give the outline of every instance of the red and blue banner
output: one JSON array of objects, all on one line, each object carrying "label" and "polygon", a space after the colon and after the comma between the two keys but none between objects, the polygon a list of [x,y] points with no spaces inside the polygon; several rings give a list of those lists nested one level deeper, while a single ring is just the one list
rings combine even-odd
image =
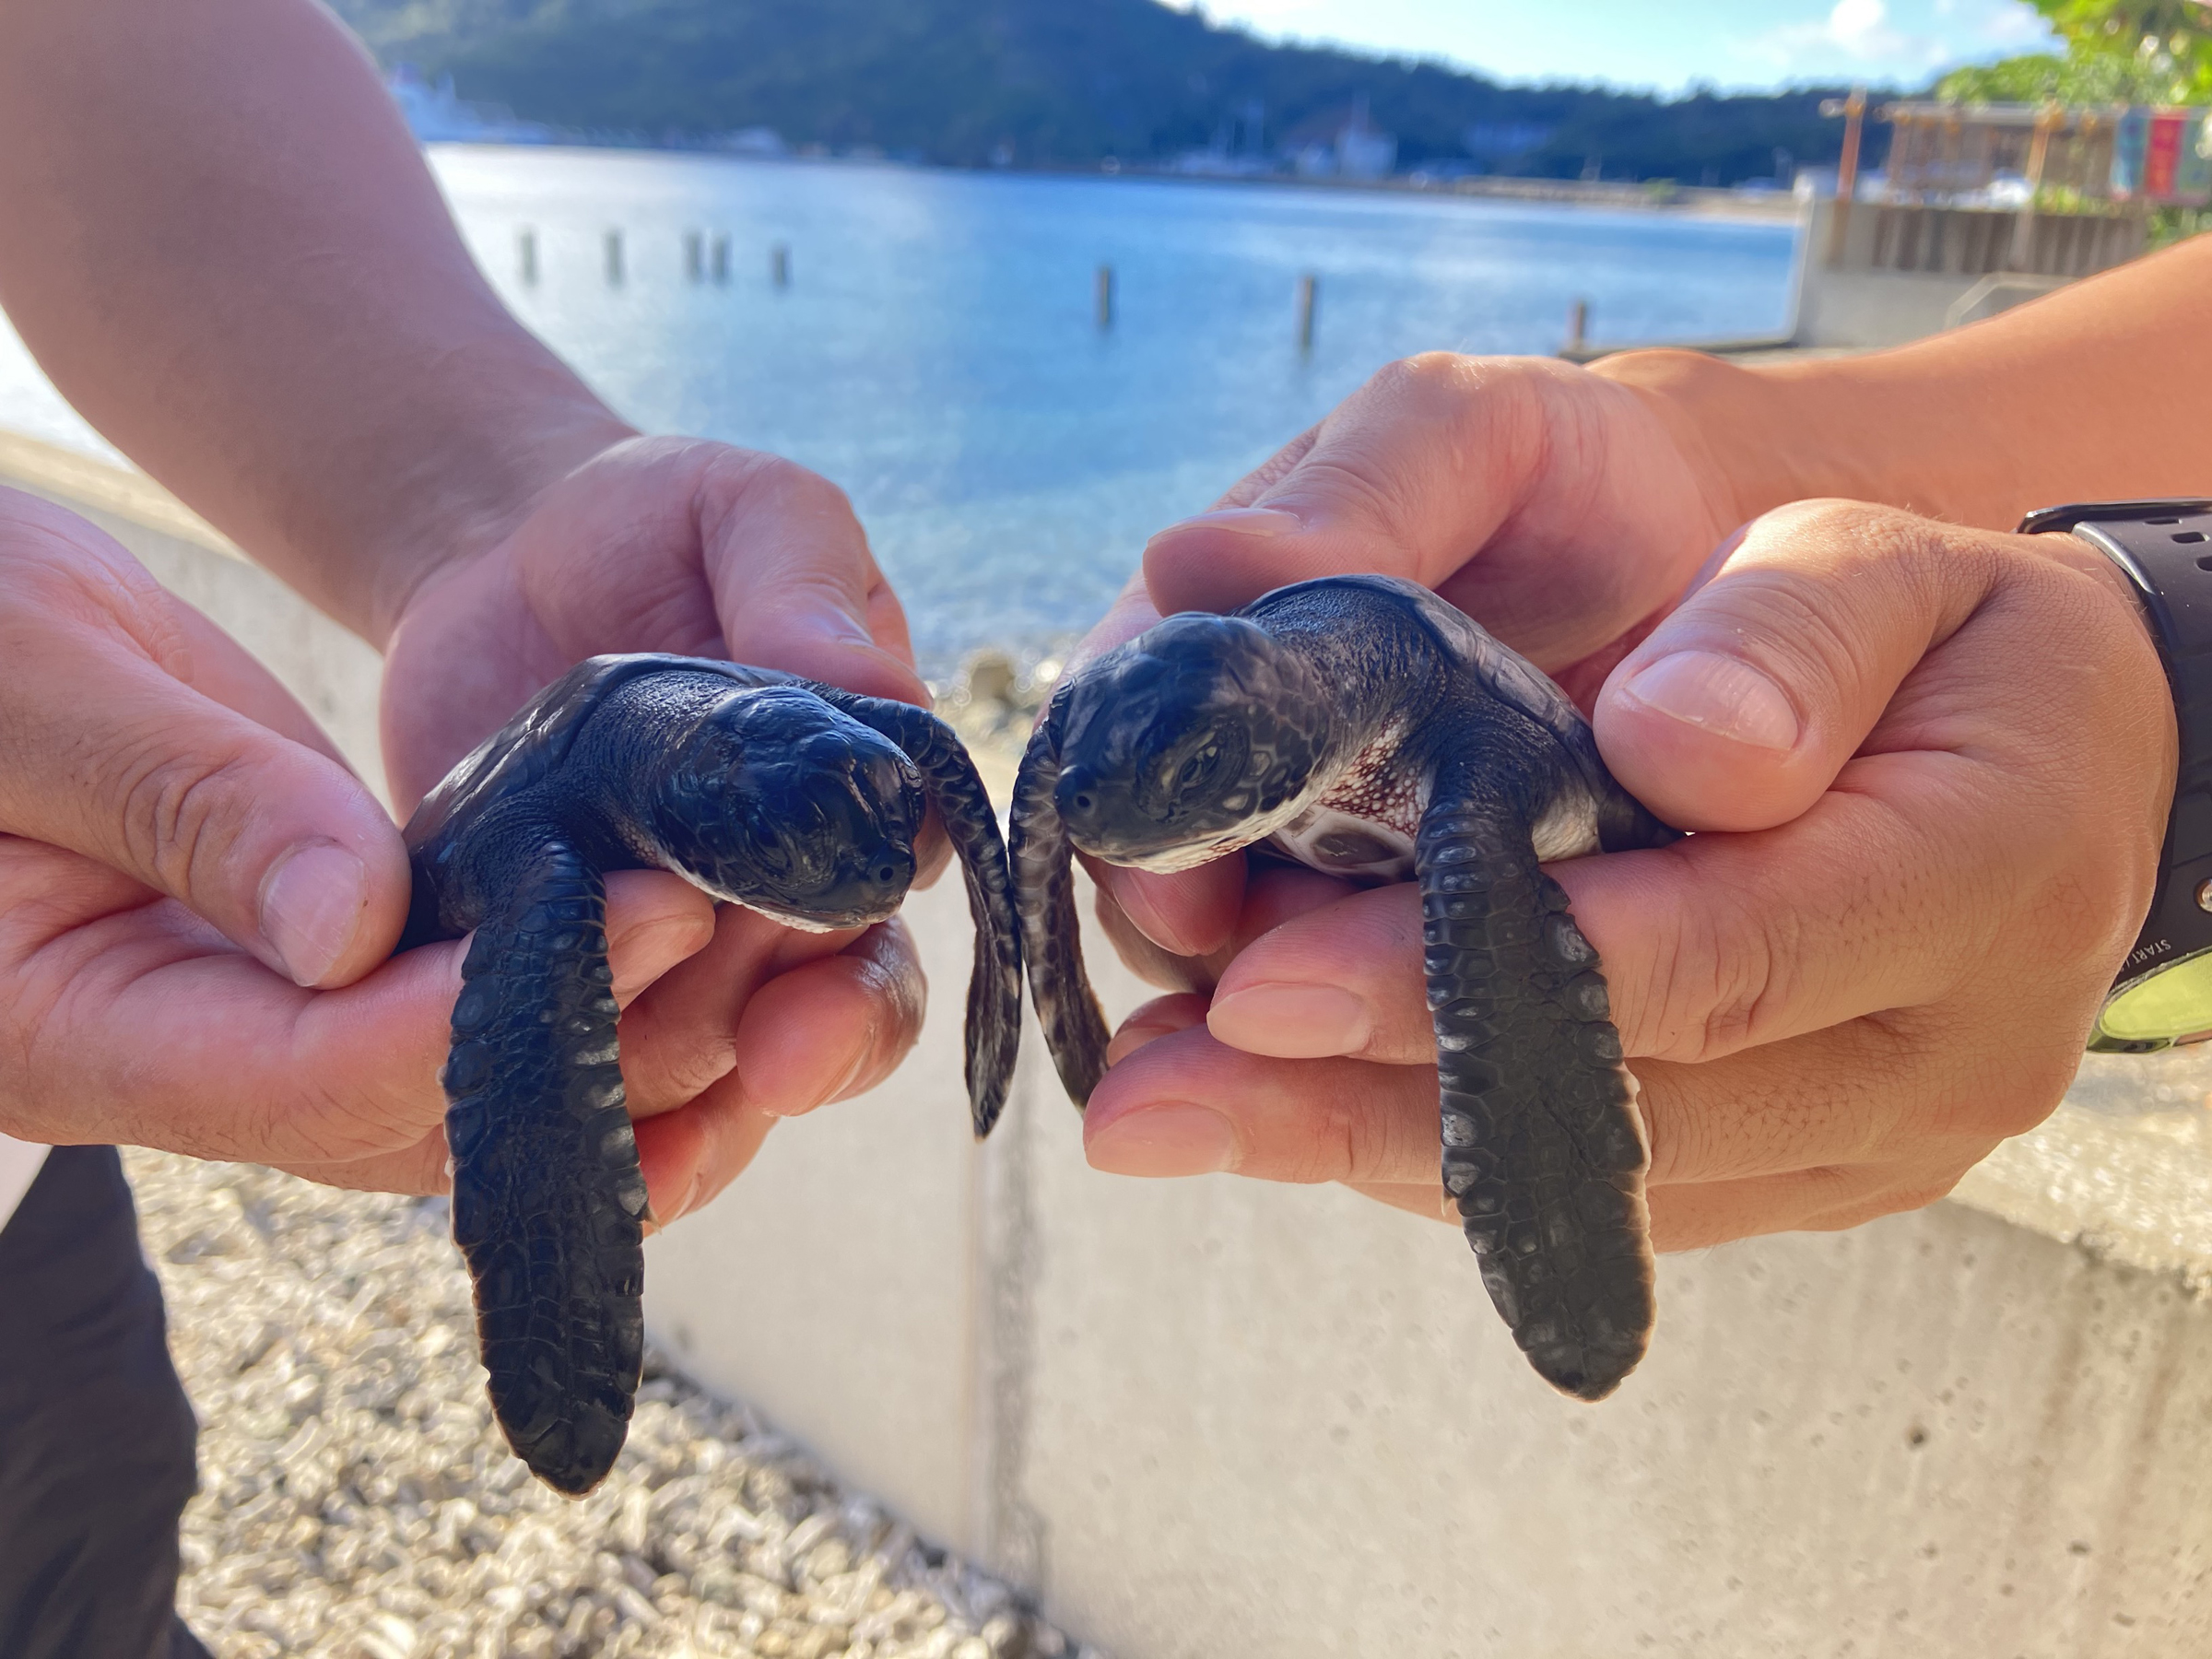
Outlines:
[{"label": "red and blue banner", "polygon": [[2121,113],[2115,130],[2109,189],[2113,199],[2196,206],[2212,203],[2212,133],[2206,112],[2194,109],[2157,109],[2133,107]]}]

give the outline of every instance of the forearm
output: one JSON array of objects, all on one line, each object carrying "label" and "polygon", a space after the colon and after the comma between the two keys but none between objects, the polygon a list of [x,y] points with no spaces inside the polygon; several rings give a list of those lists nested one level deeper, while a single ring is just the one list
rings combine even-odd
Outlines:
[{"label": "forearm", "polygon": [[1681,352],[1629,352],[1599,363],[1597,372],[1646,391],[1693,452],[1701,449],[1736,490],[1736,516],[1745,519],[1792,500],[1833,496],[1881,502],[1958,523],[2007,530],[2030,508],[2066,500],[2212,493],[2212,238],[2200,238],[1971,326],[1877,354],[1744,367]]},{"label": "forearm", "polygon": [[24,0],[0,16],[0,301],[59,389],[116,445],[319,606],[380,645],[401,602],[426,568],[509,528],[538,488],[626,430],[564,366],[506,312],[473,266],[418,151],[359,45],[312,0]]}]

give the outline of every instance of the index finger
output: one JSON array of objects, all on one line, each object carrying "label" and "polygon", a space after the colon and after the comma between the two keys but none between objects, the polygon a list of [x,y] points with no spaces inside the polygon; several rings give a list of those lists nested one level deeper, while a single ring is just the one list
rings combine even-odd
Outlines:
[{"label": "index finger", "polygon": [[725,643],[733,660],[794,672],[843,688],[928,707],[931,697],[915,669],[904,612],[867,545],[866,535],[843,492],[818,475],[778,457],[717,447],[699,485],[697,508],[703,557]]},{"label": "index finger", "polygon": [[1389,365],[1230,496],[1228,506],[1162,530],[1147,547],[1145,572],[1160,610],[1229,611],[1279,585],[1327,575],[1366,572],[1400,576],[1434,589],[1545,667],[1586,657],[1667,605],[1717,538],[1712,508],[1699,493],[1674,441],[1640,394],[1584,371],[1544,359],[1464,357],[1439,351]]}]

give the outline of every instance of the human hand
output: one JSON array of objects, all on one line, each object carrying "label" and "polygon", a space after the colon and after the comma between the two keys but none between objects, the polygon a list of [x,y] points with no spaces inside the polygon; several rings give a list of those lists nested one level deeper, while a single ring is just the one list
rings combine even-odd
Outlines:
[{"label": "human hand", "polygon": [[[120,547],[86,523],[30,497],[0,490],[0,1132],[55,1144],[115,1141],[271,1164],[335,1184],[428,1192],[445,1186],[444,1098],[439,1084],[464,947],[438,945],[387,960],[406,912],[409,874],[396,829],[298,704],[209,620],[167,594]],[[662,873],[629,873],[610,881],[606,921],[617,997],[624,1004],[705,945],[714,927],[710,904],[685,882]],[[631,1088],[650,1100],[682,1091],[647,1019],[625,1016],[623,1066]],[[641,1135],[645,1173],[660,1215],[680,1213],[694,1168]],[[770,949],[750,969],[763,976],[780,964]]]},{"label": "human hand", "polygon": [[[903,616],[842,494],[817,475],[778,458],[698,440],[619,438],[544,488],[478,544],[463,539],[415,585],[391,624],[382,708],[384,753],[395,802],[406,812],[474,745],[576,661],[599,653],[653,651],[726,659],[789,671],[859,691],[927,705],[927,690],[914,671]],[[924,996],[918,959],[902,925],[818,935],[786,928],[738,906],[721,906],[708,944],[644,994],[624,1019],[622,1053],[641,1147],[684,1172],[695,1206],[719,1191],[750,1159],[773,1120],[865,1091],[889,1074],[918,1036]],[[651,1059],[653,1081],[632,1074],[632,1054]]]},{"label": "human hand", "polygon": [[[1595,708],[1598,741],[1618,778],[1665,820],[1700,832],[1676,846],[1552,865],[1600,958],[1652,1135],[1650,1201],[1655,1243],[1676,1250],[1771,1230],[1843,1227],[1936,1198],[1999,1140],[2039,1123],[2074,1076],[2093,1016],[2147,905],[2175,766],[2174,722],[2163,672],[2119,572],[2073,538],[1972,532],[1853,503],[1808,503],[1765,515],[1727,553],[1719,571],[1613,667]],[[1227,940],[1179,971],[1196,990],[1153,1002],[1125,1023],[1086,1117],[1087,1147],[1098,1167],[1155,1176],[1223,1168],[1281,1181],[1338,1180],[1420,1213],[1448,1217],[1436,1171],[1434,1044],[1422,992],[1418,895],[1406,885],[1353,893],[1308,871],[1268,872],[1242,893]]]},{"label": "human hand", "polygon": [[[1148,544],[1140,578],[1077,651],[1077,662],[1112,647],[1173,610],[1231,610],[1272,588],[1312,577],[1359,571],[1399,575],[1429,585],[1552,674],[1584,708],[1611,666],[1680,594],[1762,486],[1730,468],[1746,457],[1716,448],[1661,373],[1654,390],[1548,359],[1468,358],[1436,352],[1386,367],[1323,421],[1239,483],[1214,510],[1163,530]],[[1168,971],[1161,957],[1216,953],[1231,940],[1243,889],[1243,861],[1234,856],[1171,877],[1092,865],[1129,951],[1157,973]],[[1658,353],[1663,367],[1688,354]]]}]

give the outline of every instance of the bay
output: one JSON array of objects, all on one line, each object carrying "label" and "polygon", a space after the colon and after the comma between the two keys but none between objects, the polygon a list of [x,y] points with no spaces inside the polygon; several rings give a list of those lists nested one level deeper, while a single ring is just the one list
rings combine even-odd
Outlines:
[{"label": "bay", "polygon": [[[1422,350],[1546,354],[1558,347],[1573,300],[1591,301],[1594,335],[1612,339],[1771,333],[1784,324],[1795,229],[1787,224],[1347,190],[1009,174],[654,153],[440,146],[430,159],[472,250],[501,297],[632,422],[775,451],[822,472],[847,490],[906,606],[924,671],[939,676],[977,642],[1046,652],[1096,618],[1134,568],[1147,533],[1198,510],[1393,359]],[[0,423],[103,453],[8,334],[0,337]],[[1319,282],[1315,340],[1309,353],[1297,341],[1297,284],[1308,273]],[[1099,327],[1093,287],[1100,265],[1114,268],[1114,322]],[[771,249],[788,249],[789,286],[771,280]],[[714,241],[727,239],[727,278],[713,279]],[[520,241],[535,242],[535,280],[525,279]],[[620,238],[620,276],[609,274],[608,233]],[[686,235],[699,236],[702,270],[690,272]]]}]

